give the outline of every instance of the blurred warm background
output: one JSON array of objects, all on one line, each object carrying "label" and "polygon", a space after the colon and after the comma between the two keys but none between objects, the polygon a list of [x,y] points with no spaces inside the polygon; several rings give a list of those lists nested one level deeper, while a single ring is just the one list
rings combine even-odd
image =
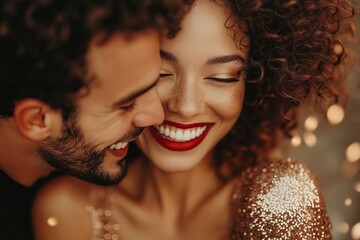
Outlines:
[{"label": "blurred warm background", "polygon": [[[338,105],[331,106],[325,115],[313,114],[312,108],[304,108],[300,118],[301,125],[298,131],[288,144],[286,155],[291,156],[306,163],[309,168],[313,171],[319,180],[333,226],[333,238],[337,240],[360,239],[360,65],[356,64],[348,80],[347,85],[350,96],[345,110]],[[354,46],[353,58],[360,62],[360,42]],[[357,31],[360,31],[360,16],[357,16]]]}]

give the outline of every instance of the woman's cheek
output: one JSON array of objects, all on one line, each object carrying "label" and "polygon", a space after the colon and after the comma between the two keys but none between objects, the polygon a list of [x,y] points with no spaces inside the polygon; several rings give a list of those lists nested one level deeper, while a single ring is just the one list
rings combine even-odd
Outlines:
[{"label": "woman's cheek", "polygon": [[244,98],[244,90],[245,89],[242,88],[238,89],[233,89],[233,91],[223,91],[221,94],[221,91],[217,91],[217,92],[216,96],[213,96],[211,101],[212,103],[212,107],[223,120],[236,120],[239,116],[241,112],[243,104]]}]

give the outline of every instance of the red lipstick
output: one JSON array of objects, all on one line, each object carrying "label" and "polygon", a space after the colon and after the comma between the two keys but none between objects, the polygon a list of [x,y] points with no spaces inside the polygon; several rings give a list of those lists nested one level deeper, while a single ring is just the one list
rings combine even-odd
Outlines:
[{"label": "red lipstick", "polygon": [[149,130],[154,139],[162,146],[167,149],[173,151],[187,151],[192,149],[198,146],[205,138],[207,134],[213,125],[213,123],[201,123],[185,124],[168,121],[167,120],[162,124],[182,129],[186,129],[198,127],[202,127],[206,126],[205,130],[200,136],[195,138],[188,141],[180,142],[170,139],[159,133],[154,127],[150,127]]},{"label": "red lipstick", "polygon": [[185,124],[174,122],[170,122],[172,121],[165,120],[162,124],[162,125],[166,125],[175,127],[177,128],[186,129],[198,127],[208,126],[212,126],[214,124],[212,123],[199,123]]}]

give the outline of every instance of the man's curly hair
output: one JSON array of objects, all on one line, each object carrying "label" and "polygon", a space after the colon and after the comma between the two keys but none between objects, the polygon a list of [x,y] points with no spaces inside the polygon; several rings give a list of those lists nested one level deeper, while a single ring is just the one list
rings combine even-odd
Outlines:
[{"label": "man's curly hair", "polygon": [[[353,4],[346,0],[224,0],[218,3],[230,6],[232,12],[226,24],[233,34],[233,38],[237,42],[239,47],[249,47],[249,56],[246,74],[246,91],[243,109],[240,117],[230,133],[226,136],[216,148],[215,155],[215,168],[219,170],[219,176],[228,178],[238,174],[247,167],[252,165],[259,161],[266,161],[279,140],[277,136],[279,132],[284,136],[291,137],[291,130],[297,126],[296,114],[300,104],[310,97],[318,102],[320,106],[325,106],[338,101],[344,93],[344,81],[346,77],[346,67],[345,60],[347,53],[342,41],[346,35],[351,36],[354,31],[354,26],[351,19],[354,14]],[[249,46],[244,46],[239,30],[251,39]],[[220,171],[225,166],[228,171],[226,176],[222,175]],[[239,29],[240,24],[246,22],[247,29]],[[340,51],[334,51],[334,47],[340,49]]]},{"label": "man's curly hair", "polygon": [[179,30],[179,24],[183,14],[183,2],[179,0],[145,0],[141,1],[135,0],[34,0],[30,1],[22,0],[5,0],[0,2],[0,113],[0,117],[9,117],[13,115],[13,108],[16,101],[30,97],[42,100],[54,108],[62,110],[65,119],[75,106],[74,97],[79,90],[89,84],[84,76],[86,67],[85,56],[89,42],[96,34],[103,34],[109,37],[117,31],[131,32],[150,28],[168,31],[170,36]]}]

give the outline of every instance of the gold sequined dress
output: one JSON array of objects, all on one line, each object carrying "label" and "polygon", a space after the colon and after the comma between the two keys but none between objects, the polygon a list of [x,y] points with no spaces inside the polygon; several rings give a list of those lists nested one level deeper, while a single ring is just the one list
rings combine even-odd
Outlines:
[{"label": "gold sequined dress", "polygon": [[[229,228],[229,239],[236,240],[244,239],[249,240],[267,239],[288,240],[303,240],[332,239],[331,234],[331,226],[322,195],[320,194],[318,185],[312,173],[303,164],[291,159],[282,159],[250,168],[243,172],[236,182],[232,196],[232,224]],[[107,239],[118,240],[122,239],[121,234],[121,226],[112,219],[112,206],[109,195],[106,190],[96,188],[96,190],[91,192],[91,200],[94,204],[90,206],[86,206],[85,209],[90,215],[93,226],[93,236],[92,240],[103,240]]]}]

